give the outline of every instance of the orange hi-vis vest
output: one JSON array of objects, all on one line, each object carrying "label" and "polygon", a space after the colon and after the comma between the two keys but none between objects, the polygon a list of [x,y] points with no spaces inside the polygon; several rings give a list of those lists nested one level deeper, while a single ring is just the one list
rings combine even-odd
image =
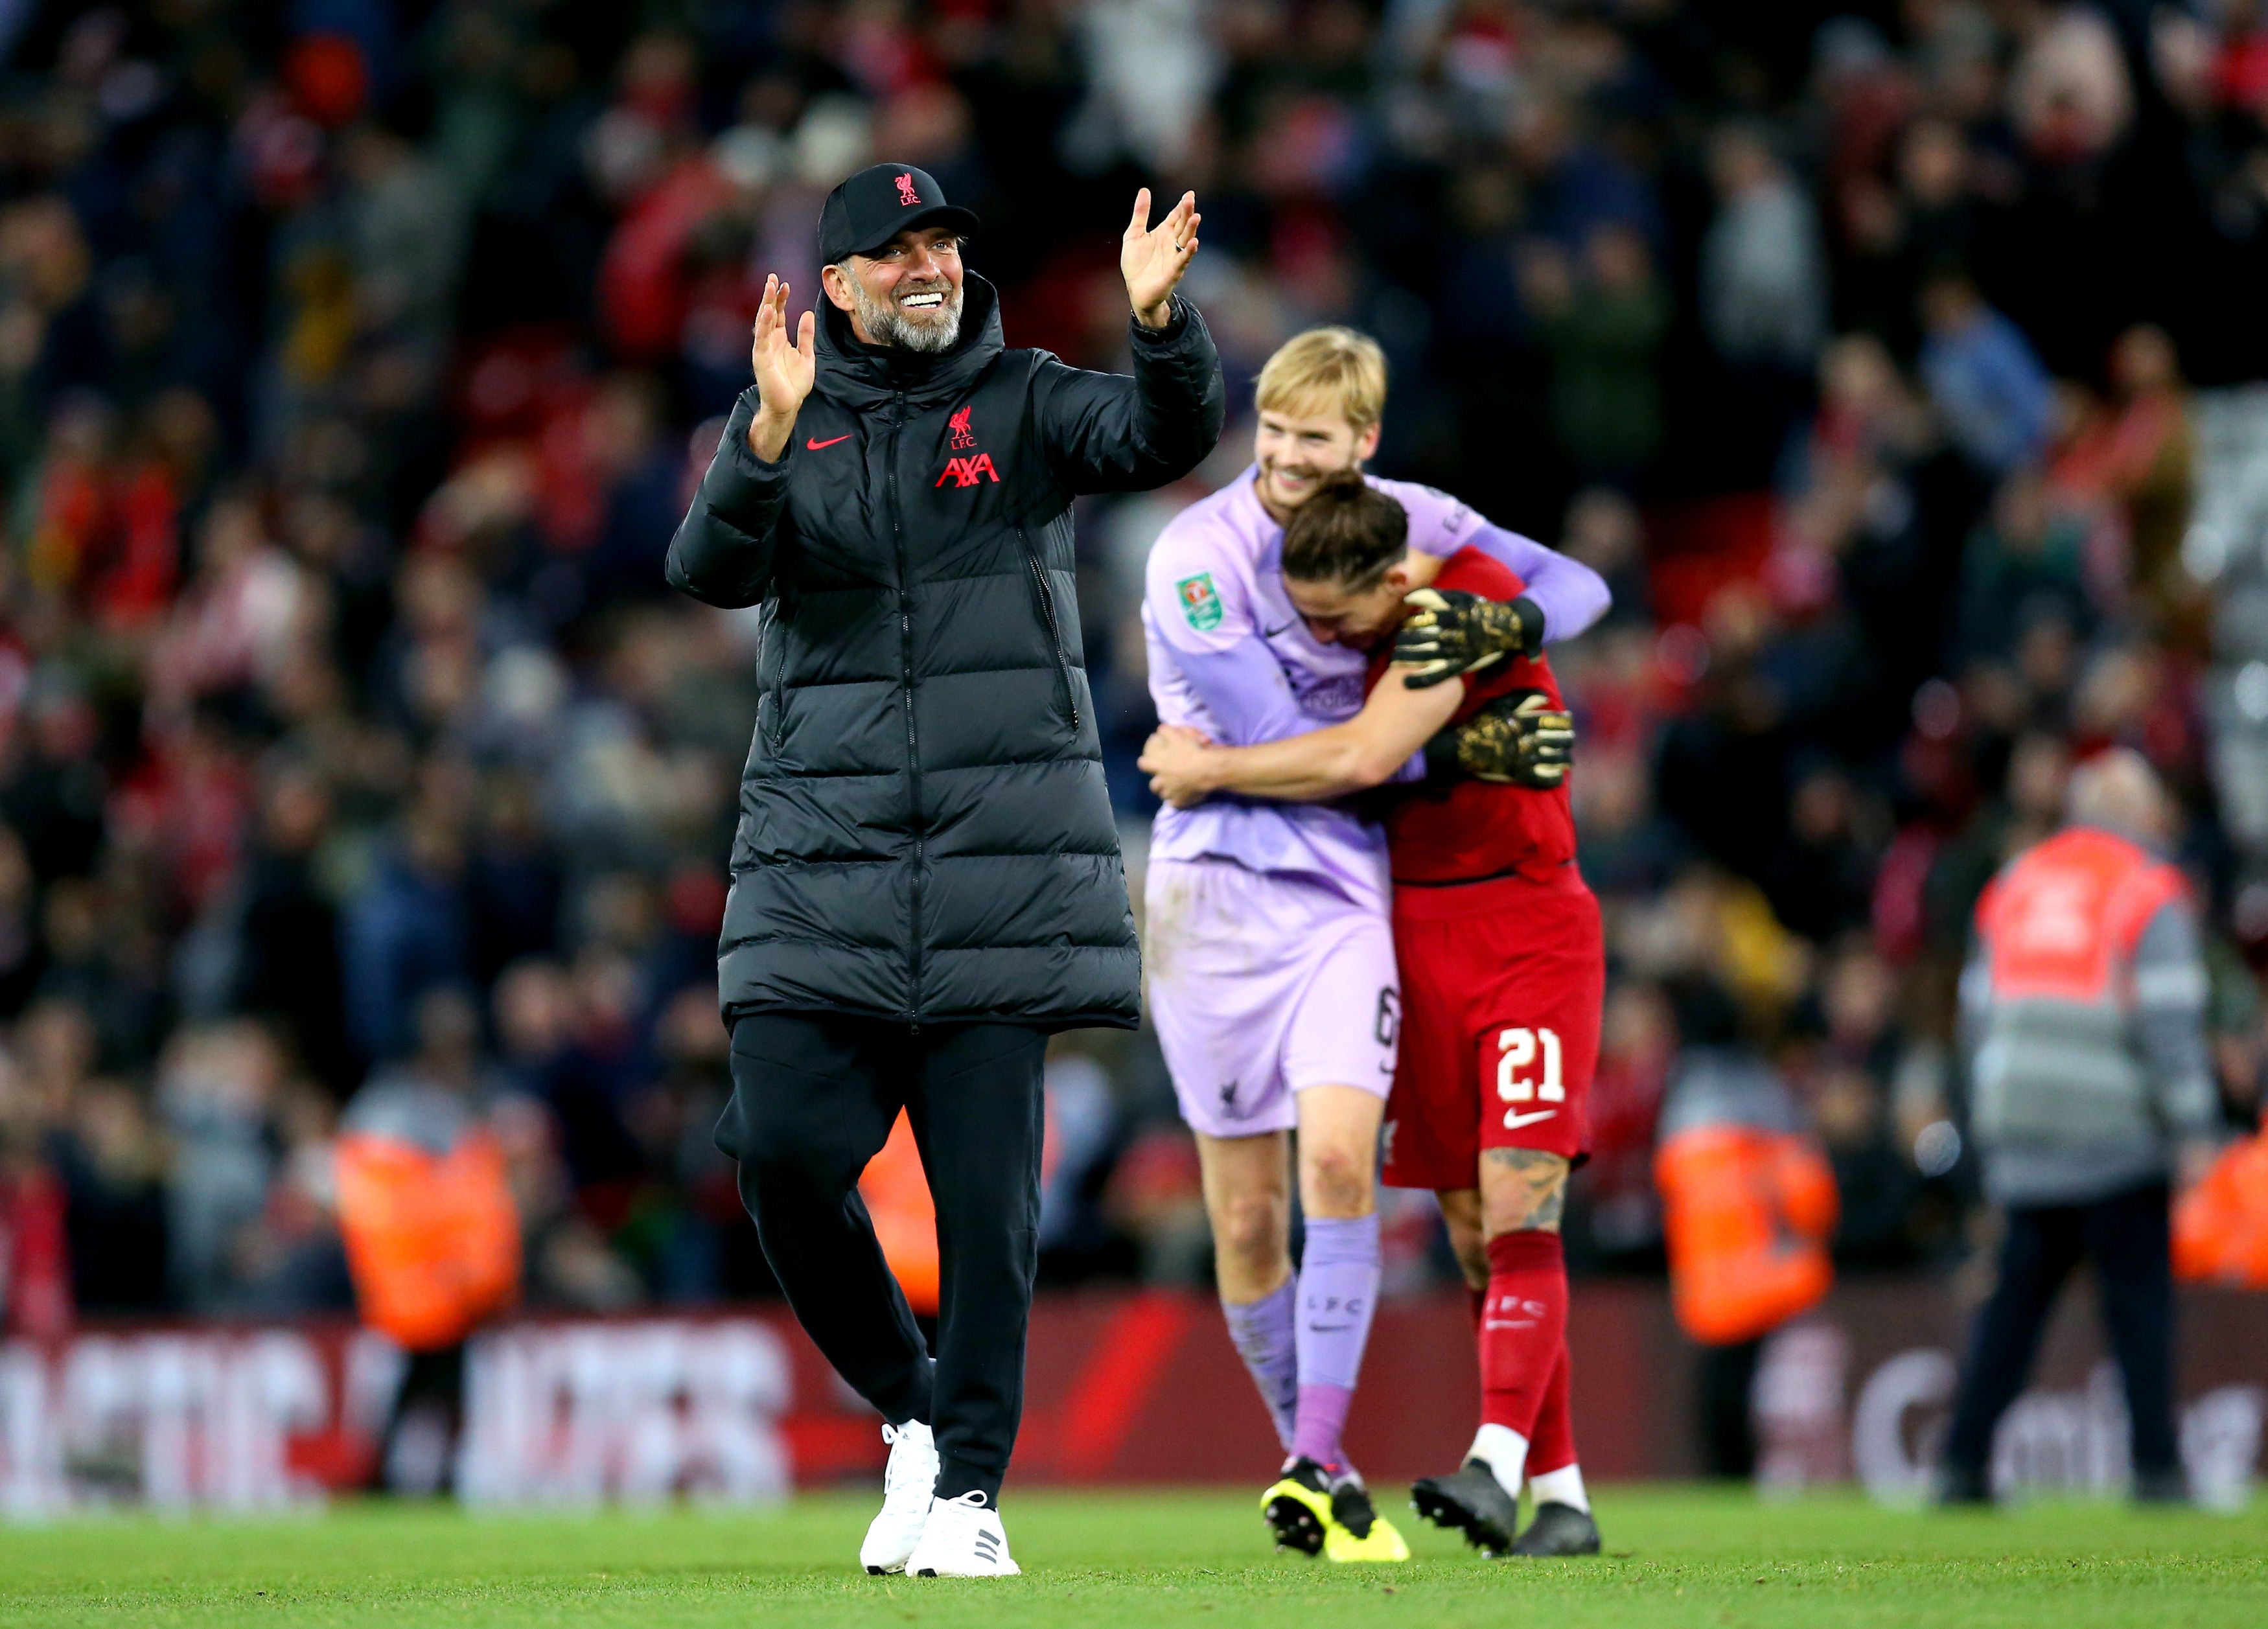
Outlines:
[{"label": "orange hi-vis vest", "polygon": [[883,1148],[869,1161],[858,1187],[868,1211],[879,1244],[909,1305],[916,1313],[933,1316],[939,1308],[940,1265],[934,1205],[909,1117],[902,1109]]},{"label": "orange hi-vis vest", "polygon": [[1984,892],[1975,915],[1980,953],[1984,1021],[1972,1074],[1972,1130],[1983,1143],[2121,1143],[2150,1135],[2149,1087],[2130,1043],[2129,1019],[2135,1005],[2134,956],[2146,932],[2161,910],[2190,892],[2179,871],[2125,838],[2098,829],[2075,826],[2047,839],[2012,861]]},{"label": "orange hi-vis vest", "polygon": [[[866,1206],[877,1241],[913,1312],[934,1316],[939,1309],[941,1273],[935,1205],[909,1117],[902,1109],[883,1148],[871,1160],[858,1183],[859,1194]],[[1042,1183],[1052,1176],[1057,1157],[1053,1104],[1043,1103]]]},{"label": "orange hi-vis vest", "polygon": [[1812,1141],[1800,1135],[1739,1124],[1712,1124],[1675,1131],[1657,1150],[1654,1176],[1663,1201],[1674,1314],[1686,1332],[1702,1344],[1727,1345],[1756,1338],[1821,1302],[1833,1282],[1828,1244],[1838,1219],[1839,1203],[1831,1168]]},{"label": "orange hi-vis vest", "polygon": [[364,1322],[413,1353],[453,1345],[517,1298],[521,1268],[521,1238],[501,1146],[486,1130],[474,1130],[443,1155],[396,1138],[365,1131],[350,1131],[339,1137],[335,1154],[339,1217],[347,1256]]},{"label": "orange hi-vis vest", "polygon": [[2210,1282],[2251,1289],[2268,1289],[2268,1130],[2224,1149],[2202,1181],[2178,1200],[2173,1213],[2172,1260],[2176,1276],[2186,1280]]}]

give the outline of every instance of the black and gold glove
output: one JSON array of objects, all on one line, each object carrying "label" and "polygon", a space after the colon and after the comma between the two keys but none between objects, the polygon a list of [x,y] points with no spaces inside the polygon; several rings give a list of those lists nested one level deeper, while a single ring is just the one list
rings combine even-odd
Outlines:
[{"label": "black and gold glove", "polygon": [[1539,690],[1524,689],[1495,699],[1470,718],[1438,732],[1425,747],[1428,780],[1462,778],[1542,790],[1555,789],[1563,783],[1572,762],[1575,732],[1571,713],[1553,708],[1547,695]]},{"label": "black and gold glove", "polygon": [[1412,611],[1397,633],[1392,660],[1395,665],[1415,669],[1406,678],[1410,689],[1426,688],[1514,653],[1532,657],[1542,648],[1544,616],[1534,601],[1524,595],[1508,603],[1486,600],[1464,591],[1427,588],[1414,590],[1404,600]]}]

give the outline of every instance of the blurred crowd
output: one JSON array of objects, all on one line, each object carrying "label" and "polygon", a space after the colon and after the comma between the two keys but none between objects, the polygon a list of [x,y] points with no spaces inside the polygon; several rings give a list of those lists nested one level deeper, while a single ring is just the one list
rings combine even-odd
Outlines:
[{"label": "blurred crowd", "polygon": [[[1876,0],[1859,5],[1648,0],[954,0],[621,6],[589,0],[48,0],[0,10],[0,1306],[12,1329],[112,1312],[286,1313],[348,1305],[328,1154],[342,1108],[367,1080],[412,1077],[465,1094],[507,1147],[535,1305],[600,1309],[762,1293],[769,1280],[710,1128],[727,1086],[711,956],[752,695],[754,623],[669,596],[660,555],[747,369],[747,329],[766,271],[814,295],[818,200],[872,157],[919,162],[985,220],[970,264],[1001,287],[1010,340],[1109,367],[1125,343],[1115,236],[1138,184],[1198,190],[1206,247],[1187,284],[1219,337],[1235,402],[1282,339],[1322,321],[1375,333],[1395,368],[1381,472],[1431,481],[1599,568],[1617,593],[1609,622],[1556,657],[1584,732],[1576,783],[1586,873],[1608,905],[1613,969],[1592,1161],[1570,1233],[1579,1263],[1645,1270],[1660,1260],[1652,1127],[1683,1046],[1742,1044],[1786,1075],[1832,1153],[1850,1266],[1926,1265],[1960,1256],[1972,1205],[1950,1018],[1969,907],[1999,860],[2051,826],[2073,755],[2116,740],[2146,751],[2191,810],[2181,858],[2214,908],[2217,1052],[2232,1126],[2257,1109],[2268,857],[2231,838],[2212,773],[2213,593],[2190,549],[2195,387],[2268,376],[2268,14],[2253,0]],[[1050,1064],[1046,1272],[1197,1279],[1208,1269],[1194,1160],[1148,1036],[1071,1036]],[[1181,489],[1081,510],[1082,599],[1111,775],[1137,866],[1150,801],[1132,761],[1151,724],[1136,614],[1144,553],[1167,514],[1243,467],[1250,421],[1240,412],[1212,462]],[[1396,1213],[1396,1283],[1447,1275],[1425,1211]]]}]

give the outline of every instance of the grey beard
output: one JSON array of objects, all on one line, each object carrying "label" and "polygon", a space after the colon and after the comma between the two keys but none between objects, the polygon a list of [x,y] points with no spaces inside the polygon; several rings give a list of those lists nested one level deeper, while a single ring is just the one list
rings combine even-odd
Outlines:
[{"label": "grey beard", "polygon": [[854,276],[850,281],[859,322],[878,345],[902,348],[918,353],[937,353],[949,349],[957,342],[963,309],[962,290],[953,290],[938,319],[922,322],[908,318],[894,303],[874,299]]}]

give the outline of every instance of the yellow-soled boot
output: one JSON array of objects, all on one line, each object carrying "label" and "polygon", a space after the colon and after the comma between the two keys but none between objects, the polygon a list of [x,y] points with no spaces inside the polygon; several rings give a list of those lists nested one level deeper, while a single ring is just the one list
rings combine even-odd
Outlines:
[{"label": "yellow-soled boot", "polygon": [[1407,1543],[1392,1523],[1376,1512],[1366,1487],[1352,1479],[1341,1483],[1332,1494],[1322,1552],[1327,1560],[1336,1563],[1406,1562],[1410,1554]]},{"label": "yellow-soled boot", "polygon": [[1328,1471],[1315,1461],[1302,1457],[1287,1465],[1279,1479],[1261,1494],[1261,1509],[1279,1548],[1311,1556],[1323,1553],[1333,1519],[1331,1479]]}]

